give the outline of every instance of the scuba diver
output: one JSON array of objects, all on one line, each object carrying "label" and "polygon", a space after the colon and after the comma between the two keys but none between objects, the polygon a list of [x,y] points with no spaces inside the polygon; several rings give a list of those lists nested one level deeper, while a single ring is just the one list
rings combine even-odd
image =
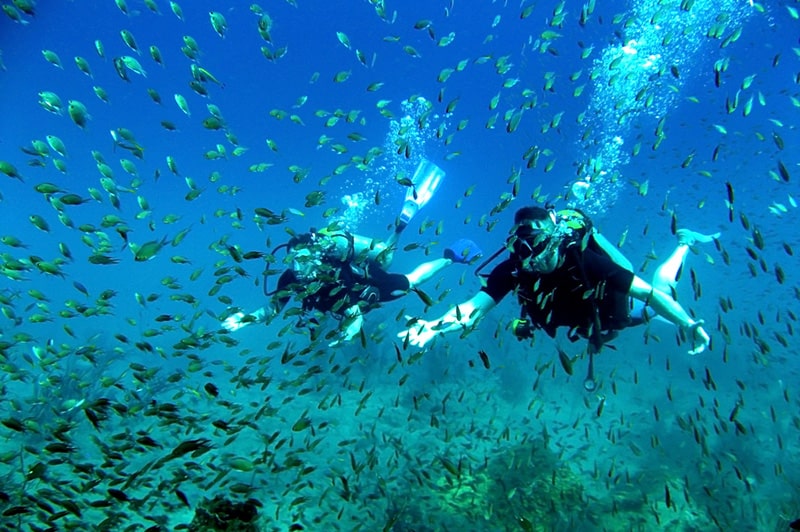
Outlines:
[{"label": "scuba diver", "polygon": [[394,300],[408,293],[452,263],[471,263],[481,255],[480,248],[470,240],[460,239],[444,250],[444,257],[421,264],[408,274],[390,273],[386,269],[391,265],[398,240],[412,218],[433,197],[445,174],[437,165],[423,159],[417,167],[408,187],[402,209],[391,235],[383,242],[345,231],[335,223],[325,228],[294,236],[286,243],[273,250],[272,255],[283,247],[287,252],[285,263],[291,265],[279,277],[276,290],[264,293],[270,297],[269,305],[249,313],[237,312],[227,317],[221,325],[230,332],[235,331],[251,323],[269,322],[280,313],[293,297],[300,302],[300,309],[291,309],[286,312],[302,315],[296,326],[309,328],[312,339],[317,339],[319,322],[316,316],[307,316],[315,311],[321,314],[329,313],[342,321],[340,327],[325,337],[330,339],[339,334],[329,345],[333,346],[348,341],[360,333],[363,323],[363,315],[381,303]]},{"label": "scuba diver", "polygon": [[677,230],[678,245],[674,252],[655,272],[652,285],[635,275],[630,261],[593,227],[588,217],[574,208],[558,211],[532,206],[522,208],[515,213],[514,227],[504,246],[480,265],[475,275],[507,249],[511,255],[492,269],[480,291],[436,320],[413,319],[413,325],[396,336],[408,339],[410,344],[422,347],[438,334],[471,328],[509,293],[514,291],[521,306],[522,317],[514,322],[513,329],[520,339],[532,338],[534,329],[542,329],[552,338],[559,327],[569,327],[569,340],[588,339],[589,375],[584,384],[588,391],[594,388],[592,356],[621,329],[643,323],[657,315],[689,332],[694,345],[689,354],[702,353],[710,343],[710,337],[703,328],[703,320],[693,320],[673,296],[689,247],[719,238],[719,234],[705,235],[685,229]]}]

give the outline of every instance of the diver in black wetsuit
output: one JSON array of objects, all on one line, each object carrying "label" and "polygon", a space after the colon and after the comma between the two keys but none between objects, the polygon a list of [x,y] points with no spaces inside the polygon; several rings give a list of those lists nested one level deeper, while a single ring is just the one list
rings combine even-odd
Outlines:
[{"label": "diver in black wetsuit", "polygon": [[224,319],[223,326],[231,332],[251,323],[269,321],[280,313],[293,298],[300,302],[300,309],[286,311],[304,315],[299,325],[308,325],[314,337],[318,322],[311,312],[329,313],[341,319],[338,337],[330,343],[334,345],[351,339],[359,333],[363,324],[363,315],[380,303],[391,301],[403,296],[452,263],[469,263],[480,255],[480,249],[470,240],[459,240],[445,250],[444,257],[423,263],[408,274],[390,273],[386,270],[391,264],[396,245],[402,232],[419,209],[432,197],[444,174],[437,166],[424,160],[417,169],[394,231],[385,242],[375,240],[341,230],[335,224],[324,229],[295,236],[285,245],[289,267],[279,277],[277,289],[269,293],[271,297],[269,305],[248,314],[237,312]]},{"label": "diver in black wetsuit", "polygon": [[678,246],[671,256],[656,271],[652,285],[635,275],[629,261],[606,239],[591,227],[591,223],[580,211],[570,210],[557,212],[539,207],[525,207],[515,213],[515,226],[505,246],[491,257],[488,263],[506,249],[510,251],[509,258],[497,265],[488,276],[484,287],[474,296],[436,320],[416,320],[415,324],[397,335],[420,348],[439,334],[471,327],[510,292],[515,293],[531,326],[528,330],[541,329],[553,337],[558,327],[570,327],[572,340],[582,337],[589,339],[589,353],[595,352],[619,330],[658,315],[689,332],[693,342],[692,355],[705,351],[711,339],[702,326],[702,320],[694,320],[671,295],[690,246],[714,240],[719,234],[709,236],[684,229],[677,231]]}]

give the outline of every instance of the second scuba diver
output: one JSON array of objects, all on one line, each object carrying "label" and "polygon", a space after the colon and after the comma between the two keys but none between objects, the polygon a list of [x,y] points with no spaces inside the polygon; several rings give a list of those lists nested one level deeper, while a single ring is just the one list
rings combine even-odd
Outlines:
[{"label": "second scuba diver", "polygon": [[364,314],[381,303],[402,297],[452,263],[470,263],[480,256],[481,251],[473,241],[461,239],[445,249],[443,257],[421,264],[408,274],[390,273],[386,270],[391,264],[399,237],[415,214],[433,197],[445,174],[439,167],[427,160],[422,160],[416,169],[406,194],[402,210],[394,230],[384,242],[350,233],[333,224],[325,228],[294,236],[289,242],[276,248],[273,253],[284,247],[288,250],[286,263],[290,265],[280,276],[275,290],[266,294],[271,298],[268,305],[249,313],[237,312],[223,320],[223,327],[229,331],[235,331],[251,323],[269,322],[293,299],[300,301],[300,309],[294,312],[304,315],[297,325],[308,327],[314,340],[317,336],[318,320],[314,313],[329,313],[341,320],[340,327],[327,336],[332,346],[348,341],[361,332]]},{"label": "second scuba diver", "polygon": [[[630,261],[604,237],[593,229],[590,220],[577,210],[556,211],[539,207],[526,207],[516,211],[513,229],[505,245],[479,267],[478,271],[507,249],[511,255],[493,269],[478,293],[437,319],[432,320],[412,319],[407,330],[397,334],[413,345],[422,347],[439,334],[474,327],[477,321],[493,308],[511,291],[517,296],[522,309],[522,318],[515,323],[514,331],[517,336],[531,338],[533,329],[542,329],[553,338],[558,327],[569,327],[569,339],[588,338],[588,355],[594,354],[621,329],[647,321],[657,315],[685,330],[693,343],[691,354],[701,353],[709,344],[710,338],[702,326],[704,321],[693,319],[675,299],[675,287],[690,246],[714,240],[719,234],[705,235],[684,229],[677,230],[678,246],[669,258],[656,270],[652,285],[635,275]],[[590,371],[585,386],[590,390],[594,386],[590,359]]]}]

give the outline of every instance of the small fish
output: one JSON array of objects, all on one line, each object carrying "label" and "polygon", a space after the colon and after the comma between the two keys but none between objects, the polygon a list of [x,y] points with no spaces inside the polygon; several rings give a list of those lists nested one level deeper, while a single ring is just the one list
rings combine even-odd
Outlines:
[{"label": "small fish", "polygon": [[130,49],[138,54],[141,53],[139,49],[135,39],[132,33],[128,30],[123,29],[120,32],[121,37],[124,42]]},{"label": "small fish", "polygon": [[337,73],[336,73],[333,79],[335,83],[341,83],[345,81],[350,77],[351,73],[351,71],[341,71]]},{"label": "small fish", "polygon": [[64,69],[63,68],[61,61],[58,55],[54,52],[50,50],[42,50],[42,53],[46,61],[47,61],[58,68]]},{"label": "small fish", "polygon": [[17,179],[21,181],[24,179],[22,177],[15,166],[10,163],[6,161],[0,160],[0,172],[8,176],[8,177]]},{"label": "small fish", "polygon": [[291,429],[294,432],[299,432],[304,430],[310,427],[312,423],[310,418],[304,416],[303,414],[293,425]]},{"label": "small fish", "polygon": [[409,45],[407,45],[403,47],[403,51],[410,56],[416,58],[420,58],[421,54],[413,47]]},{"label": "small fish", "polygon": [[94,78],[90,67],[88,61],[84,58],[80,56],[75,56],[74,60],[78,69],[85,74],[91,78]]},{"label": "small fish", "polygon": [[417,294],[418,296],[426,306],[433,306],[434,302],[430,296],[421,290],[417,288],[412,288],[411,290]]},{"label": "small fish", "polygon": [[169,1],[171,10],[176,17],[183,22],[184,18],[184,17],[182,9],[180,5],[175,1]]},{"label": "small fish", "polygon": [[486,369],[490,369],[490,363],[489,358],[487,354],[484,350],[479,350],[478,353],[484,366]]},{"label": "small fish", "polygon": [[47,135],[46,138],[47,142],[53,150],[63,157],[67,157],[66,156],[67,151],[65,145],[62,140],[58,137],[54,135]]},{"label": "small fish", "polygon": [[220,13],[216,11],[211,11],[209,14],[211,24],[215,32],[223,39],[227,30],[227,23],[225,17]]},{"label": "small fish", "polygon": [[790,175],[788,170],[784,163],[782,161],[778,160],[778,166],[779,174],[781,178],[784,182],[789,182],[790,180]]},{"label": "small fish", "polygon": [[397,361],[398,363],[402,363],[403,360],[401,351],[397,344],[393,344],[395,349]]},{"label": "small fish", "polygon": [[[112,61],[115,69],[119,77],[125,81],[130,82],[125,64],[123,60],[119,57],[115,57]],[[148,90],[149,95],[150,93],[151,98],[155,100],[153,97],[153,92],[149,92],[152,90]]]},{"label": "small fish", "polygon": [[441,457],[440,460],[447,472],[456,477],[460,477],[460,472],[458,467],[451,461],[445,457]]},{"label": "small fish", "polygon": [[601,395],[596,411],[596,417],[600,417],[604,409],[605,403],[605,397]]},{"label": "small fish", "polygon": [[191,508],[192,507],[188,499],[188,498],[180,489],[176,488],[175,493],[178,498],[183,504],[189,508]]},{"label": "small fish", "polygon": [[186,440],[182,442],[161,461],[164,462],[192,453],[192,457],[196,457],[211,449],[211,441],[201,437],[200,439]]},{"label": "small fish", "polygon": [[42,91],[38,93],[39,99],[39,105],[46,110],[55,114],[62,114],[63,110],[63,105],[61,100],[56,93],[49,91]]},{"label": "small fish", "polygon": [[85,128],[91,118],[85,105],[79,101],[75,100],[69,100],[68,105],[68,113],[73,122],[82,129]]},{"label": "small fish", "polygon": [[559,347],[557,347],[558,354],[560,362],[564,370],[568,375],[572,376],[574,371],[573,370],[573,364],[572,360],[569,356],[564,350]]},{"label": "small fish", "polygon": [[180,110],[187,116],[192,116],[188,106],[188,103],[185,97],[178,93],[174,93],[174,99]]},{"label": "small fish", "polygon": [[5,427],[6,427],[17,432],[25,432],[26,428],[25,424],[21,421],[15,418],[7,418],[0,421]]},{"label": "small fish", "polygon": [[727,197],[727,201],[729,212],[729,221],[733,223],[734,213],[734,190],[733,186],[730,182],[726,182]]},{"label": "small fish", "polygon": [[97,97],[102,101],[106,103],[110,103],[110,100],[106,90],[99,86],[93,86],[93,90]]},{"label": "small fish", "polygon": [[160,241],[150,241],[140,246],[133,244],[130,246],[133,253],[135,261],[140,262],[148,261],[155,257],[155,256],[161,249],[167,245],[168,241],[167,237],[165,237]]},{"label": "small fish", "polygon": [[232,469],[242,472],[249,472],[255,470],[255,464],[250,460],[246,458],[242,457],[235,457],[230,459],[228,463]]},{"label": "small fish", "polygon": [[345,46],[347,49],[351,49],[351,45],[350,41],[348,37],[344,32],[338,31],[336,33],[337,38],[341,44]]},{"label": "small fish", "polygon": [[49,232],[50,230],[49,226],[45,219],[41,215],[29,215],[30,222],[38,229],[44,232]]},{"label": "small fish", "polygon": [[421,30],[430,28],[432,25],[432,21],[427,19],[422,19],[417,21],[414,25],[414,29]]},{"label": "small fish", "polygon": [[132,56],[126,55],[115,59],[120,61],[122,66],[138,75],[145,77],[147,76],[146,72],[143,68],[138,60]]}]

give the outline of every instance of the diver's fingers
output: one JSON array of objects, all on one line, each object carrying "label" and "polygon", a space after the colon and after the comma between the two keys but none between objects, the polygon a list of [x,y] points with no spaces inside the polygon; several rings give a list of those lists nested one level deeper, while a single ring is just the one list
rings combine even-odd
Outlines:
[{"label": "diver's fingers", "polygon": [[690,355],[695,355],[704,352],[710,343],[710,337],[707,332],[703,329],[704,321],[701,319],[694,322],[689,328],[692,334],[694,346],[689,352]]}]

